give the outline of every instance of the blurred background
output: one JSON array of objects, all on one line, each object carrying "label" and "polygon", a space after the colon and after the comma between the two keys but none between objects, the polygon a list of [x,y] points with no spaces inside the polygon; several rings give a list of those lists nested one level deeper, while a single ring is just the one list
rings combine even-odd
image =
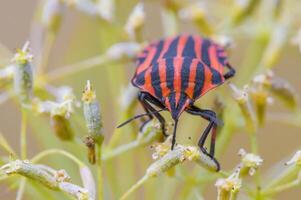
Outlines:
[{"label": "blurred background", "polygon": [[[275,3],[285,4],[283,10],[301,10],[301,5],[299,1],[282,1],[270,0],[257,4],[255,10],[248,14],[243,20],[227,30],[215,28],[213,35],[205,27],[186,18],[179,17],[175,20],[168,13],[178,9],[172,6],[182,3],[168,3],[174,1],[149,1],[144,1],[145,19],[138,41],[149,42],[174,33],[192,33],[204,35],[225,36],[229,37],[231,44],[229,51],[230,62],[237,71],[236,77],[230,82],[236,83],[241,88],[244,84],[248,84],[250,80],[241,81],[239,77],[245,76],[241,68],[246,67],[250,54],[258,47],[259,31],[268,35],[276,31],[278,22],[270,22],[269,11]],[[50,46],[48,60],[43,69],[44,74],[71,64],[97,56],[103,55],[110,46],[117,43],[131,40],[124,28],[129,16],[138,2],[133,0],[116,0],[114,18],[111,22],[83,11],[75,7],[66,7],[60,28],[54,41]],[[55,87],[67,85],[73,88],[75,95],[79,101],[87,79],[91,80],[101,106],[104,126],[105,144],[107,144],[116,127],[124,119],[120,116],[121,108],[121,96],[125,92],[136,66],[131,58],[121,62],[110,62],[54,79],[48,84]],[[5,66],[13,56],[16,49],[22,47],[26,40],[30,40],[34,56],[34,63],[36,63],[43,44],[44,30],[39,20],[44,1],[32,0],[11,0],[0,2],[0,40],[1,48],[0,53],[1,67]],[[290,123],[284,122],[273,116],[269,118],[274,113],[280,113],[285,116],[292,112],[275,98],[272,104],[268,105],[266,122],[256,132],[258,144],[258,153],[264,160],[260,173],[263,178],[272,176],[277,163],[287,161],[300,147],[301,135],[300,131],[301,123]],[[151,155],[153,151],[148,147],[144,147],[126,153],[106,164],[105,169],[105,191],[106,199],[115,199],[123,193],[143,175],[147,167],[152,161]],[[284,29],[285,39],[280,36],[274,43],[285,41],[273,66],[273,70],[276,75],[288,81],[294,88],[297,96],[301,91],[300,69],[301,55],[298,46],[292,42],[301,27],[300,18],[293,15],[279,22],[280,26],[284,20]],[[28,120],[28,159],[47,148],[63,148],[87,162],[85,146],[78,143],[61,141],[56,137],[51,128],[47,117],[42,117],[32,113]],[[148,182],[135,194],[137,199],[180,199],[187,183],[172,177],[162,176]],[[21,116],[19,105],[14,101],[9,99],[0,104],[0,131],[15,151],[19,153],[19,137]],[[212,27],[222,27],[242,3],[247,1],[222,0],[218,1],[201,0],[187,2],[192,3],[200,3],[206,19]],[[240,159],[237,154],[240,148],[251,151],[248,133],[242,128],[238,128],[226,147],[218,158],[223,170],[231,170],[238,164]],[[189,144],[196,144],[207,122],[183,113],[180,122],[177,139],[178,143]],[[231,99],[231,89],[225,84],[198,100],[198,105],[203,108],[214,108],[214,99]],[[75,165],[62,158],[53,156],[42,161],[57,169],[67,169],[74,182],[80,184],[80,179]],[[14,199],[16,194],[18,178],[14,178],[15,182],[0,182],[0,199]],[[137,132],[138,122],[129,128],[125,127],[121,130],[125,137],[118,144],[128,143]],[[277,195],[273,199],[299,199],[300,193],[300,188],[294,188]],[[201,191],[206,188],[205,199],[216,199],[215,181],[211,181],[205,186],[200,186]],[[78,138],[83,137],[86,133],[84,128],[77,128],[80,124],[76,118],[72,116],[72,125]],[[34,187],[28,186],[23,199],[33,199],[36,193]],[[184,164],[181,168],[188,176],[190,167],[197,171],[201,167],[191,164]],[[53,199],[65,199],[60,193],[44,189]],[[137,105],[137,109],[129,114],[142,113],[141,108]],[[37,85],[37,94],[43,96],[42,89]],[[80,108],[76,108],[75,115],[82,115]],[[184,199],[197,199],[188,194]],[[6,152],[0,150],[1,156],[7,156]],[[188,15],[195,11],[188,10]],[[167,9],[167,14],[161,14]],[[238,199],[248,199],[243,196]],[[94,172],[94,167],[89,165]],[[157,192],[151,195],[152,191]]]}]

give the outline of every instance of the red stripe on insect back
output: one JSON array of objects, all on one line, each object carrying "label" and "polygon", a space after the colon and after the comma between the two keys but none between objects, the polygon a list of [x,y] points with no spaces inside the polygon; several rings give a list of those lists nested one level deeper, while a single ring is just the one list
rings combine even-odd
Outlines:
[{"label": "red stripe on insect back", "polygon": [[194,42],[195,42],[194,49],[195,53],[197,58],[201,58],[202,54],[201,56],[201,50],[202,40],[201,38],[197,36],[193,36]]},{"label": "red stripe on insect back", "polygon": [[204,64],[204,79],[205,77],[203,87],[201,91],[201,96],[214,87],[215,87],[212,83],[212,73],[209,67],[208,66]]},{"label": "red stripe on insect back", "polygon": [[164,59],[160,60],[159,61],[159,68],[160,84],[162,92],[162,96],[165,97],[169,94],[170,91],[168,87],[167,88],[166,77],[166,60]]},{"label": "red stripe on insect back", "polygon": [[182,54],[186,44],[188,37],[189,36],[185,34],[185,35],[180,36],[177,48],[177,56],[175,57],[182,57]]},{"label": "red stripe on insect back", "polygon": [[222,74],[223,72],[223,67],[219,61],[218,59],[216,50],[217,50],[215,46],[213,45],[211,45],[209,49],[209,55],[210,59],[211,67],[218,71],[218,72]]},{"label": "red stripe on insect back", "polygon": [[176,93],[176,103],[175,101],[176,105],[177,105],[179,101],[181,92],[181,74],[183,62],[183,58],[174,58],[173,62],[174,66],[174,81],[173,86],[174,84],[174,90]]},{"label": "red stripe on insect back", "polygon": [[185,92],[186,92],[186,93],[190,99],[193,99],[193,97],[195,85],[196,80],[195,79],[196,77],[197,65],[199,61],[197,59],[193,59],[193,60],[191,64],[189,75],[189,81],[188,86]]},{"label": "red stripe on insect back", "polygon": [[156,52],[156,48],[152,48],[150,51],[148,56],[144,62],[138,66],[136,74],[139,74],[146,69],[151,65],[151,62]]},{"label": "red stripe on insect back", "polygon": [[162,59],[164,55],[167,51],[170,45],[174,38],[173,37],[169,37],[165,39],[163,47],[159,57],[158,60]]},{"label": "red stripe on insect back", "polygon": [[152,68],[148,68],[150,69],[146,70],[145,75],[145,82],[143,87],[144,89],[145,90],[152,95],[155,96],[154,87],[153,89],[152,82],[152,78],[151,74]]}]

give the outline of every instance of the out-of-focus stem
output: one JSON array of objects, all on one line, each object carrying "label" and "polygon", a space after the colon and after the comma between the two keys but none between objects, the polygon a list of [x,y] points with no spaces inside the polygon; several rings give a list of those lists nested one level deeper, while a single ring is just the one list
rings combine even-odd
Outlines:
[{"label": "out-of-focus stem", "polygon": [[120,199],[120,200],[124,200],[129,198],[130,195],[134,192],[143,184],[149,179],[149,176],[145,175],[125,193],[124,193]]},{"label": "out-of-focus stem", "polygon": [[27,123],[27,113],[25,112],[27,112],[23,107],[21,113],[22,111],[21,127],[20,141],[21,157],[22,159],[26,159],[27,155],[27,141],[26,137],[27,133],[26,135]]},{"label": "out-of-focus stem", "polygon": [[176,14],[173,10],[165,8],[162,8],[161,14],[162,18],[163,28],[165,37],[166,36],[171,36],[177,34],[178,30],[178,26]]},{"label": "out-of-focus stem", "polygon": [[35,163],[47,156],[53,154],[60,154],[65,156],[72,160],[76,163],[81,167],[85,165],[85,164],[76,157],[68,152],[60,149],[49,149],[41,152],[31,159],[31,162]]},{"label": "out-of-focus stem", "polygon": [[52,32],[48,32],[44,41],[43,50],[41,57],[41,61],[38,68],[37,69],[37,74],[42,74],[45,69],[47,66],[51,50],[54,44],[56,37],[56,33]]},{"label": "out-of-focus stem", "polygon": [[103,184],[102,167],[102,154],[101,145],[99,144],[97,144],[97,169],[98,185],[98,198],[99,200],[103,200]]},{"label": "out-of-focus stem", "polygon": [[268,189],[264,191],[263,190],[263,195],[267,196],[268,195],[272,195],[283,191],[291,188],[296,187],[300,185],[300,181],[301,180],[297,179],[295,180],[294,180],[288,183],[278,186],[274,187],[275,188]]},{"label": "out-of-focus stem", "polygon": [[100,55],[102,56],[98,56],[92,57],[74,64],[67,65],[63,67],[59,68],[48,73],[45,78],[48,81],[53,81],[58,79],[64,77],[89,69],[101,65],[110,61],[106,55]]},{"label": "out-of-focus stem", "polygon": [[17,200],[21,200],[23,196],[25,190],[26,182],[26,178],[22,178],[20,182],[19,188],[17,192],[16,199]]},{"label": "out-of-focus stem", "polygon": [[131,150],[133,150],[137,148],[138,146],[139,148],[139,143],[137,141],[133,141],[133,142],[123,145],[108,151],[108,153],[105,153],[102,158],[103,162],[104,161],[110,160],[117,156],[122,155],[122,154]]}]

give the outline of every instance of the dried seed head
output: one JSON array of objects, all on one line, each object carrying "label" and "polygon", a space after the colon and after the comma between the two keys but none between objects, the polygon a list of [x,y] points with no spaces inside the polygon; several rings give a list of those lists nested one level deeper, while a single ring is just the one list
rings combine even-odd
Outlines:
[{"label": "dried seed head", "polygon": [[231,199],[236,199],[232,197],[234,197],[236,196],[240,189],[242,185],[242,180],[239,176],[240,172],[240,169],[237,169],[236,171],[227,178],[225,179],[218,179],[215,184],[218,190],[218,200]]},{"label": "dried seed head", "polygon": [[64,117],[65,116],[59,115],[51,115],[50,121],[51,127],[52,127],[54,132],[55,132],[56,136],[62,140],[72,140],[73,138],[73,131],[70,124],[69,120]]},{"label": "dried seed head", "polygon": [[299,149],[289,161],[284,164],[286,165],[294,165],[301,166],[301,152]]},{"label": "dried seed head", "polygon": [[99,104],[97,100],[96,101],[96,96],[95,92],[92,88],[90,81],[87,81],[87,84],[82,96],[83,106],[84,115],[89,134],[93,138],[96,143],[101,144],[102,144],[103,140],[103,130],[102,132],[103,125],[101,119],[101,113]]},{"label": "dried seed head", "polygon": [[46,0],[44,3],[42,10],[42,14],[41,19],[44,26],[50,31],[55,33],[59,30],[65,9],[66,9],[66,7],[65,2],[64,4],[62,0]]},{"label": "dried seed head", "polygon": [[240,149],[239,152],[239,154],[242,158],[241,165],[241,174],[243,171],[247,171],[251,177],[252,176],[253,176],[256,171],[257,168],[261,165],[262,165],[263,159],[259,156],[251,153],[247,153],[244,149]]},{"label": "dried seed head", "polygon": [[30,103],[31,97],[32,99],[33,78],[32,66],[31,62],[33,57],[31,53],[30,52],[29,46],[29,42],[26,42],[22,49],[18,49],[17,52],[12,60],[14,64],[14,85],[15,91],[23,105]]},{"label": "dried seed head", "polygon": [[137,39],[138,32],[140,32],[142,27],[143,26],[145,21],[145,17],[144,4],[142,3],[138,3],[134,8],[127,21],[125,27],[125,29],[129,36],[132,40]]},{"label": "dried seed head", "polygon": [[96,157],[95,144],[95,140],[90,136],[88,136],[84,138],[83,143],[85,143],[86,147],[87,145],[88,151],[88,159],[91,164],[95,164],[96,162]]}]

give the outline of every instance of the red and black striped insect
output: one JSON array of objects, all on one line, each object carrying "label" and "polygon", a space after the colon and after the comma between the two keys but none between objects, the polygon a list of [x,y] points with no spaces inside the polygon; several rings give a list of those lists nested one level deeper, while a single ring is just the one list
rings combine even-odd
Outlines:
[{"label": "red and black striped insect", "polygon": [[[183,34],[175,37],[171,37],[152,43],[145,48],[136,58],[137,68],[131,84],[140,89],[139,100],[146,112],[146,114],[139,115],[123,123],[119,127],[124,125],[132,120],[145,115],[149,115],[150,121],[154,116],[160,121],[163,133],[166,137],[165,128],[165,120],[159,112],[166,110],[170,112],[174,122],[174,128],[171,149],[173,149],[176,141],[176,132],[178,120],[182,112],[185,111],[190,114],[200,116],[210,122],[202,135],[198,143],[199,147],[205,154],[210,156],[218,164],[214,157],[216,130],[217,125],[221,123],[217,118],[215,112],[207,109],[201,109],[195,106],[194,102],[210,90],[224,83],[229,78],[235,75],[235,71],[228,62],[226,54],[223,48],[209,39],[194,35]],[[205,140],[212,129],[210,152],[208,153],[204,146]],[[224,74],[225,67],[230,71]]]}]

